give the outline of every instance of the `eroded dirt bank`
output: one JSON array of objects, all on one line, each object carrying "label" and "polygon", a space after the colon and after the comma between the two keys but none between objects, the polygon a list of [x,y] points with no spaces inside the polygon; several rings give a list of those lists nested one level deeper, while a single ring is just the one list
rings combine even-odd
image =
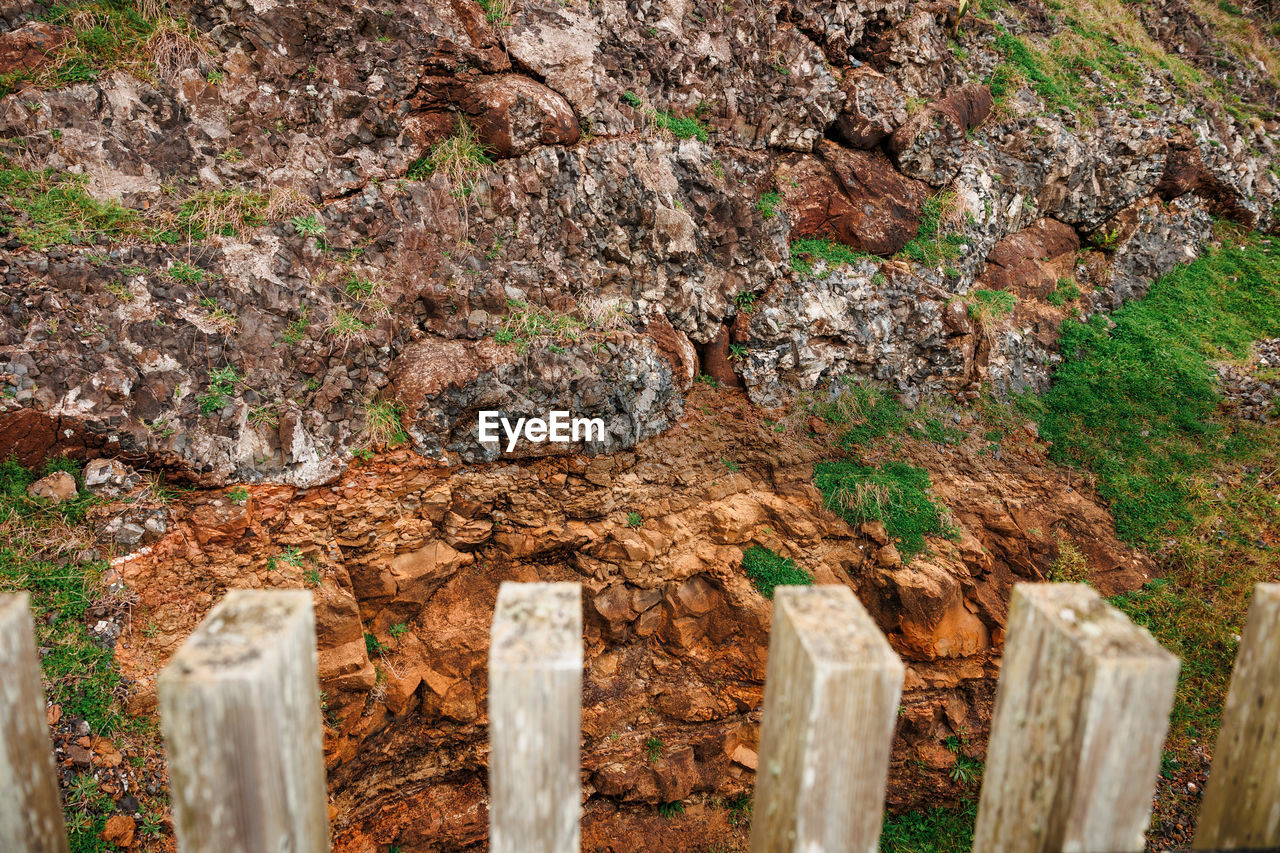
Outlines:
[{"label": "eroded dirt bank", "polygon": [[[677,428],[626,453],[447,469],[400,451],[352,469],[332,486],[301,490],[278,486],[254,487],[242,506],[222,491],[190,494],[170,505],[171,531],[121,572],[140,598],[134,625],[116,649],[126,674],[138,681],[133,711],[152,710],[154,673],[226,588],[314,586],[327,716],[326,745],[337,850],[366,851],[394,842],[406,851],[481,846],[485,835],[485,661],[488,627],[498,584],[504,580],[570,580],[584,584],[587,668],[584,701],[585,848],[614,850],[695,849],[734,833],[734,797],[751,791],[771,608],[740,568],[744,548],[764,544],[812,571],[818,583],[846,583],[857,592],[910,667],[891,768],[890,808],[935,804],[963,795],[967,783],[948,774],[957,757],[943,742],[959,737],[976,756],[984,747],[1010,585],[1020,579],[1043,579],[1066,541],[1088,556],[1090,580],[1107,593],[1137,587],[1152,571],[1148,560],[1116,542],[1109,516],[1070,474],[1043,461],[1044,448],[1023,425],[996,436],[961,417],[969,437],[954,447],[906,437],[869,450],[867,455],[906,458],[932,472],[935,495],[950,508],[961,534],[955,540],[931,539],[929,552],[904,565],[884,558],[875,527],[855,531],[824,507],[811,481],[813,462],[832,453],[823,421],[792,417],[776,426],[735,392],[698,389]],[[687,817],[663,820],[654,806],[686,799]]]}]

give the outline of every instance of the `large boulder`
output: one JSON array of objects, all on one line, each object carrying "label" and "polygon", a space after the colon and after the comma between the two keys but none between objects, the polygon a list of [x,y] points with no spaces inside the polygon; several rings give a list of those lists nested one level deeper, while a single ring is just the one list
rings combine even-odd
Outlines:
[{"label": "large boulder", "polygon": [[949,183],[959,171],[964,150],[966,133],[984,122],[990,114],[993,102],[989,88],[984,85],[966,85],[958,87],[925,109],[918,112],[894,132],[887,147],[896,164],[904,173],[939,187]]},{"label": "large boulder", "polygon": [[580,129],[573,110],[564,98],[546,86],[530,78],[513,73],[481,78],[469,84],[461,98],[460,106],[472,119],[481,142],[496,157],[521,156],[537,145],[574,144],[580,136]]}]

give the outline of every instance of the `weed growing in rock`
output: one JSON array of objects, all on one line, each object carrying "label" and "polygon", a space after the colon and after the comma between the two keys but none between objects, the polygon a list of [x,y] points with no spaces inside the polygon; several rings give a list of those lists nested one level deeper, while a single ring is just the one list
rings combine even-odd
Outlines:
[{"label": "weed growing in rock", "polygon": [[194,266],[183,261],[175,261],[166,272],[170,279],[176,282],[190,284],[198,284],[202,282],[205,275],[204,271]]},{"label": "weed growing in rock", "polygon": [[378,639],[376,635],[369,632],[365,632],[364,636],[367,654],[371,657],[388,651],[388,647]]},{"label": "weed growing in rock", "polygon": [[658,111],[649,111],[649,116],[655,127],[669,132],[680,139],[687,139],[694,138],[701,142],[709,142],[709,129],[694,117],[677,117],[668,112]]},{"label": "weed growing in rock", "polygon": [[851,525],[874,521],[881,521],[889,535],[898,540],[898,549],[904,561],[926,549],[925,537],[929,535],[955,536],[955,531],[946,520],[945,512],[930,498],[930,478],[925,470],[900,462],[889,462],[877,467],[846,461],[817,462],[814,469],[814,483],[823,495],[826,506],[839,514]]},{"label": "weed growing in rock", "polygon": [[303,305],[299,317],[288,325],[282,335],[281,343],[291,346],[301,342],[307,338],[307,333],[311,325],[308,319],[309,309]]},{"label": "weed growing in rock", "polygon": [[316,214],[294,216],[289,222],[299,235],[306,237],[319,237],[324,234],[325,228]]},{"label": "weed growing in rock", "polygon": [[977,800],[967,800],[956,810],[939,808],[896,815],[886,814],[881,835],[881,853],[969,853],[972,848],[973,836],[977,813]]},{"label": "weed growing in rock", "polygon": [[553,312],[541,306],[536,306],[517,300],[508,300],[508,306],[514,310],[504,318],[502,327],[495,332],[495,342],[502,344],[514,344],[520,354],[526,353],[532,343],[543,339],[556,343],[577,341],[587,327],[585,323],[572,315]]},{"label": "weed growing in rock", "polygon": [[626,523],[629,528],[638,528],[643,526],[644,520],[640,513],[633,511],[627,513]]},{"label": "weed growing in rock", "polygon": [[363,340],[369,330],[373,328],[372,326],[345,309],[335,308],[332,313],[325,331],[339,342],[346,344],[357,341]]},{"label": "weed growing in rock", "polygon": [[278,427],[279,423],[279,418],[274,408],[267,405],[255,405],[250,408],[247,417],[247,423],[251,426],[265,426],[273,429]]},{"label": "weed growing in rock", "polygon": [[782,200],[781,194],[776,192],[762,194],[756,205],[756,210],[761,213],[763,219],[767,220],[772,219],[777,215],[777,209]]},{"label": "weed growing in rock", "polygon": [[409,631],[406,623],[397,623],[390,626],[389,631],[390,635],[394,638],[399,638]]},{"label": "weed growing in rock", "polygon": [[802,238],[790,242],[790,265],[793,270],[802,275],[811,274],[817,262],[824,262],[829,269],[874,257],[867,253],[850,247],[827,238]]},{"label": "weed growing in rock", "polygon": [[513,5],[512,0],[477,0],[485,13],[485,17],[488,22],[497,26],[509,26],[511,13]]},{"label": "weed growing in rock", "polygon": [[1014,294],[1007,291],[997,291],[982,289],[973,289],[967,295],[967,310],[970,317],[984,325],[1004,319],[1011,314],[1017,302],[1017,298]]},{"label": "weed growing in rock", "polygon": [[755,309],[758,297],[754,292],[748,291],[742,291],[734,296],[735,305],[739,311],[745,314],[751,314]]},{"label": "weed growing in rock", "polygon": [[51,169],[32,171],[16,167],[8,158],[0,155],[0,220],[25,245],[33,249],[42,250],[54,245],[70,243],[92,243],[116,240],[139,233],[143,229],[137,214],[113,201],[98,201],[85,190],[87,176],[59,173]]},{"label": "weed growing in rock", "polygon": [[228,366],[208,371],[209,386],[206,392],[197,398],[201,414],[207,416],[214,414],[221,410],[235,394],[235,387],[245,378],[232,366]]},{"label": "weed growing in rock", "polygon": [[959,256],[960,248],[965,242],[964,235],[954,232],[942,233],[943,223],[953,210],[955,203],[955,194],[947,190],[937,194],[926,200],[922,208],[921,217],[916,236],[901,249],[897,256],[929,266],[938,266]]},{"label": "weed growing in rock", "polygon": [[442,174],[452,188],[469,193],[473,184],[486,169],[493,164],[470,123],[461,117],[453,135],[433,145],[427,153],[410,166],[407,177],[411,180],[424,180],[436,174]]},{"label": "weed growing in rock", "polygon": [[1072,278],[1059,278],[1054,290],[1047,294],[1046,301],[1055,306],[1061,306],[1070,301],[1074,301],[1080,298],[1081,293],[1077,284]]},{"label": "weed growing in rock", "polygon": [[393,446],[409,442],[402,423],[403,405],[395,401],[384,400],[376,402],[370,401],[364,406],[365,420],[364,434],[372,444]]},{"label": "weed growing in rock", "polygon": [[754,545],[744,553],[742,565],[745,573],[763,597],[772,600],[776,586],[784,585],[809,585],[813,583],[813,575],[803,568],[797,567],[792,559],[781,556],[769,548],[759,545]]},{"label": "weed growing in rock", "polygon": [[832,424],[845,429],[839,441],[844,448],[853,448],[880,437],[903,430],[906,426],[906,417],[903,407],[896,397],[871,385],[864,385],[852,379],[846,379],[837,395],[828,400],[812,405],[812,412]]},{"label": "weed growing in rock", "polygon": [[676,801],[658,804],[658,814],[664,819],[671,819],[679,815],[684,814],[684,807],[682,802]]},{"label": "weed growing in rock", "polygon": [[730,344],[728,359],[732,362],[739,362],[745,360],[748,355],[749,351],[747,346],[742,344]]},{"label": "weed growing in rock", "polygon": [[242,486],[238,486],[228,491],[227,496],[230,501],[237,505],[243,505],[248,502],[249,494],[246,488]]},{"label": "weed growing in rock", "polygon": [[630,91],[625,91],[621,97],[622,101],[632,107],[639,107],[643,102],[639,96]]},{"label": "weed growing in rock", "polygon": [[205,190],[194,193],[183,200],[177,209],[176,222],[182,229],[188,239],[199,240],[210,234],[233,236],[242,228],[265,224],[269,198],[266,193],[237,189],[223,190]]},{"label": "weed growing in rock", "polygon": [[650,736],[645,743],[645,750],[648,760],[652,762],[657,762],[661,756],[663,748],[663,743],[661,739],[655,736]]}]

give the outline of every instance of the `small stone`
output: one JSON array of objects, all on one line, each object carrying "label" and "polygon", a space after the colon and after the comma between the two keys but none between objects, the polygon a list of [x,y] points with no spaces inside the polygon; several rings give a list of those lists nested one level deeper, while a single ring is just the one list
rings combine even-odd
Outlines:
[{"label": "small stone", "polygon": [[74,498],[78,492],[74,477],[67,472],[57,471],[32,483],[27,490],[28,497],[39,499],[46,499],[55,505]]},{"label": "small stone", "polygon": [[891,567],[901,564],[901,558],[896,548],[893,544],[887,544],[877,550],[875,554],[878,565],[885,567]]},{"label": "small stone", "polygon": [[121,812],[133,814],[139,812],[140,804],[136,797],[131,795],[127,795],[120,798],[117,802],[117,806]]},{"label": "small stone", "polygon": [[73,765],[78,768],[89,768],[92,762],[92,756],[89,749],[76,743],[68,743],[65,749],[66,756],[70,759]]},{"label": "small stone", "polygon": [[131,847],[134,841],[135,825],[134,819],[127,815],[117,814],[112,816],[107,821],[102,836],[103,840],[121,847]]},{"label": "small stone", "polygon": [[863,522],[860,526],[861,533],[870,538],[879,545],[883,546],[889,544],[889,538],[882,522],[879,521]]}]

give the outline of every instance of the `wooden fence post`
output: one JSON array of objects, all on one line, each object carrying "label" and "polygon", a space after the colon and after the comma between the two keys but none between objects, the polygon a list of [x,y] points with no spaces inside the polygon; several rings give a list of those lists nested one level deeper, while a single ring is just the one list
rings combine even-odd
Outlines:
[{"label": "wooden fence post", "polygon": [[1194,841],[1195,850],[1280,848],[1280,584],[1257,584],[1237,656]]},{"label": "wooden fence post", "polygon": [[1017,584],[1012,595],[1004,657],[998,688],[973,850],[1024,853],[1031,851],[1141,851],[1180,662],[1089,587],[1077,584]]},{"label": "wooden fence post", "polygon": [[751,832],[752,853],[774,853],[812,851],[874,853],[878,850],[890,750],[905,669],[863,606],[846,586],[778,586],[775,594],[765,690],[760,751]]},{"label": "wooden fence post", "polygon": [[232,590],[210,613],[159,674],[158,690],[176,832],[181,853],[256,853],[285,850],[295,853],[328,853],[328,819],[312,594],[303,590]]},{"label": "wooden fence post", "polygon": [[46,709],[29,606],[29,594],[23,593],[0,595],[0,792],[0,850],[15,853],[65,853],[68,847],[46,718]]},{"label": "wooden fence post", "polygon": [[579,850],[581,798],[580,761],[583,650],[581,587],[575,583],[503,583],[500,587],[491,632],[488,668],[490,850],[496,853],[575,853]]}]

